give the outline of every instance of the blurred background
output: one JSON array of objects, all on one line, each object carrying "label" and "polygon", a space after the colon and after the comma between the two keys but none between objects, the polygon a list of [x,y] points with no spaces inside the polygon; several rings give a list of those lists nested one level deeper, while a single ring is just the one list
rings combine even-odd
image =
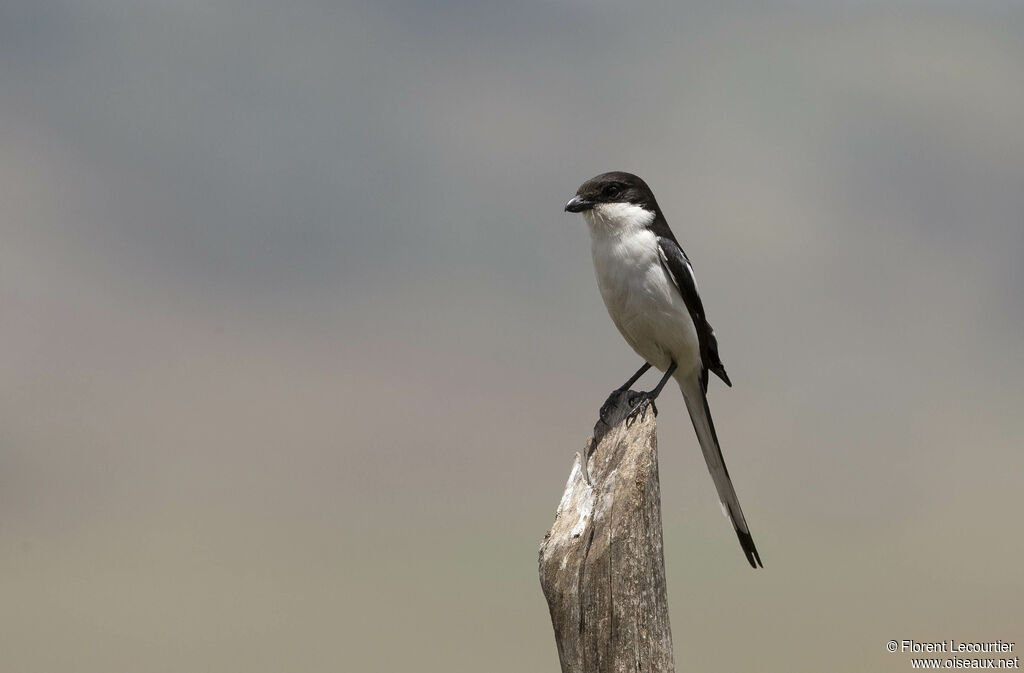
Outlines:
[{"label": "blurred background", "polygon": [[1018,3],[760,3],[460,2],[4,1],[0,11],[0,660],[8,671],[558,671],[556,650],[536,571],[536,551],[602,400],[640,364],[608,320],[594,281],[585,224],[561,209],[582,181],[605,170],[635,171],[649,181],[695,268],[734,388],[714,382],[709,396],[727,459],[766,569],[752,572],[721,512],[679,394],[668,388],[659,420],[667,570],[677,662],[681,671],[906,671],[909,657],[884,652],[888,639],[1024,641],[1022,516],[1024,501],[1024,10]]}]

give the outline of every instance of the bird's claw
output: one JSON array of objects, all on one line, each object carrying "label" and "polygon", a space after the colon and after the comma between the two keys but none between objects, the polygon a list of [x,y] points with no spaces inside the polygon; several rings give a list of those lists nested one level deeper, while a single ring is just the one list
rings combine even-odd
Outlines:
[{"label": "bird's claw", "polygon": [[647,392],[642,392],[638,393],[632,393],[630,400],[630,410],[625,418],[627,429],[638,419],[642,420],[645,415],[648,404],[656,417],[658,413],[654,396]]},{"label": "bird's claw", "polygon": [[619,389],[612,392],[599,410],[600,422],[610,427],[616,411],[625,408],[625,415],[620,417],[626,421],[627,428],[631,426],[638,418],[642,419],[649,405],[657,417],[658,412],[655,402],[655,395],[649,392],[640,392]]}]

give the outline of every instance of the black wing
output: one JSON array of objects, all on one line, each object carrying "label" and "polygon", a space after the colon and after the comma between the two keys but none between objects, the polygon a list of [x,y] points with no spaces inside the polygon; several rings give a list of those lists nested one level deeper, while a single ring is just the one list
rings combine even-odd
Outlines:
[{"label": "black wing", "polygon": [[696,282],[688,257],[676,241],[663,235],[657,238],[662,266],[673,280],[684,300],[697,332],[703,366],[702,377],[702,386],[706,392],[708,380],[707,371],[712,371],[730,387],[731,382],[720,359],[717,341],[713,329],[706,319],[702,302],[697,289]]}]

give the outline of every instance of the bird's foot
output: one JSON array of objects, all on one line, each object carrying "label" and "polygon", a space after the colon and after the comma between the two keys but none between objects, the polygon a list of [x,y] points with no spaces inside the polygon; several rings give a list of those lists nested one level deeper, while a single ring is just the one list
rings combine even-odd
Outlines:
[{"label": "bird's foot", "polygon": [[618,389],[611,393],[600,409],[600,422],[609,428],[616,417],[616,412],[623,414],[619,419],[625,418],[628,428],[638,418],[642,418],[648,406],[657,414],[657,409],[654,402],[656,396],[650,392],[640,392]]},{"label": "bird's foot", "polygon": [[655,402],[656,396],[650,392],[637,392],[629,391],[630,395],[629,400],[629,406],[630,410],[626,416],[626,426],[629,427],[637,420],[642,420],[649,405],[655,416],[657,416],[658,412]]}]

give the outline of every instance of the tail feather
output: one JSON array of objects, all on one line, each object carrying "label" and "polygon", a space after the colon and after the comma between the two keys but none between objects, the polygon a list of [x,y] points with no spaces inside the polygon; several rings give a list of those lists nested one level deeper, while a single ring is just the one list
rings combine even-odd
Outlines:
[{"label": "tail feather", "polygon": [[699,377],[677,379],[679,384],[709,470],[716,487],[724,512],[732,524],[748,561],[753,568],[763,567],[760,557],[755,546],[726,466],[720,447],[708,405],[706,395]]}]

